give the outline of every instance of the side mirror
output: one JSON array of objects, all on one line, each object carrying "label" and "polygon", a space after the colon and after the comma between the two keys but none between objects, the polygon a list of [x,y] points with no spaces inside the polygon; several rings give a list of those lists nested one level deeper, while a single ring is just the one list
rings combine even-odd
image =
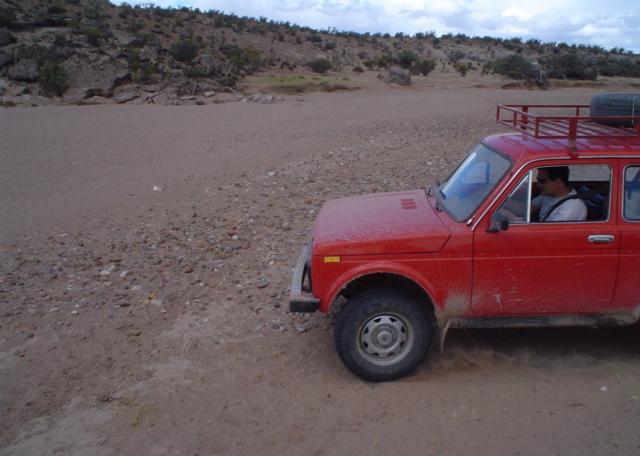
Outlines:
[{"label": "side mirror", "polygon": [[492,215],[490,225],[488,232],[495,233],[508,230],[509,226],[509,220],[506,215],[499,212],[497,212]]}]

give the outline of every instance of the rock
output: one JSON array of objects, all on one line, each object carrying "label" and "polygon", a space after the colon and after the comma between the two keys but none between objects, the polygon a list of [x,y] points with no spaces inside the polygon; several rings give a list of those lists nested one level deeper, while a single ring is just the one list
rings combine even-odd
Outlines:
[{"label": "rock", "polygon": [[195,96],[191,95],[184,95],[186,96],[181,96],[179,99],[183,101],[188,101],[195,100],[196,98]]},{"label": "rock", "polygon": [[139,54],[139,57],[141,61],[156,61],[158,57],[158,53],[156,49],[149,46],[144,46],[141,50]]},{"label": "rock", "polygon": [[0,46],[5,46],[16,42],[16,39],[9,29],[5,28],[0,28]]},{"label": "rock", "polygon": [[153,189],[153,191],[163,191],[163,188],[159,186],[155,186],[154,184]]},{"label": "rock", "polygon": [[8,75],[12,79],[24,81],[37,81],[39,74],[37,62],[34,60],[22,60],[9,68]]},{"label": "rock", "polygon": [[135,36],[121,30],[113,30],[113,38],[119,46],[127,47],[128,46],[139,46],[143,44],[142,40]]},{"label": "rock", "polygon": [[260,289],[266,288],[269,284],[269,282],[265,279],[260,279],[256,282],[256,286],[259,290]]},{"label": "rock", "polygon": [[100,275],[108,275],[115,270],[116,266],[114,265],[110,265],[110,266],[100,271]]},{"label": "rock", "polygon": [[204,97],[205,97],[209,98],[215,96],[216,92],[214,91],[206,91],[203,93]]},{"label": "rock", "polygon": [[157,92],[163,89],[164,88],[164,84],[146,84],[141,87],[142,91],[153,93]]},{"label": "rock", "polygon": [[297,324],[296,323],[295,328],[298,333],[303,333],[309,330],[310,328],[310,323],[308,322],[304,322],[306,323]]},{"label": "rock", "polygon": [[79,99],[78,104],[83,105],[97,105],[108,104],[112,101],[108,98],[100,96],[93,96],[80,101]]},{"label": "rock", "polygon": [[152,299],[150,302],[150,304],[158,307],[162,306],[162,301],[163,300],[155,298],[157,299]]},{"label": "rock", "polygon": [[134,89],[130,90],[127,90],[114,95],[113,100],[120,104],[128,102],[133,100],[139,97],[139,93],[135,90]]},{"label": "rock", "polygon": [[258,93],[259,94],[254,94],[249,97],[249,101],[256,103],[266,104],[270,104],[275,102],[275,98],[271,95]]},{"label": "rock", "polygon": [[392,83],[400,85],[411,85],[411,76],[410,71],[399,68],[390,68],[387,72],[383,79],[386,83]]},{"label": "rock", "polygon": [[[29,43],[22,43],[17,45],[14,52],[14,57],[17,61],[28,60],[36,61],[36,64],[42,65],[53,58],[58,58],[58,49],[51,44]],[[68,55],[60,56],[66,58]]]},{"label": "rock", "polygon": [[89,62],[83,61],[79,56],[75,55],[63,63],[69,76],[69,80],[71,87],[69,90],[69,96],[79,96],[81,99],[96,95],[101,96],[111,96],[115,87],[131,79],[130,73],[126,65],[119,61],[108,57],[104,57],[95,62]]},{"label": "rock", "polygon": [[9,64],[13,61],[12,57],[4,51],[0,49],[0,69]]}]

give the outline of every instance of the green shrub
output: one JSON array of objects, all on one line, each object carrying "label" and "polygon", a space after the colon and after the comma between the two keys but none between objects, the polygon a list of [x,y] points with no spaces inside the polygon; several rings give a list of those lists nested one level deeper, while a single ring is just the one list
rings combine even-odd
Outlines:
[{"label": "green shrub", "polygon": [[104,37],[103,31],[96,27],[88,27],[83,29],[82,28],[82,32],[87,38],[89,43],[93,46],[99,46],[100,42]]},{"label": "green shrub", "polygon": [[418,59],[414,65],[414,72],[417,74],[421,74],[427,76],[430,72],[434,70],[436,66],[436,62],[430,59]]},{"label": "green shrub", "polygon": [[498,74],[519,80],[526,79],[531,79],[535,77],[536,73],[535,66],[525,58],[520,55],[511,55],[506,57],[495,60],[492,65],[493,71]]},{"label": "green shrub", "polygon": [[0,27],[11,27],[11,26],[15,20],[15,13],[12,9],[4,8],[0,7]]},{"label": "green shrub", "polygon": [[596,64],[592,57],[580,54],[576,51],[562,53],[556,54],[543,60],[544,65],[548,68],[548,74],[550,78],[584,80],[596,80],[598,72]]},{"label": "green shrub", "polygon": [[169,52],[172,57],[177,60],[181,62],[189,62],[193,60],[196,56],[200,47],[191,39],[187,39],[174,43],[170,47]]},{"label": "green shrub", "polygon": [[465,77],[469,69],[469,66],[465,63],[462,62],[458,62],[453,65],[455,70],[463,77]]},{"label": "green shrub", "polygon": [[453,50],[448,52],[447,51],[447,55],[450,63],[455,65],[458,61],[464,58],[465,58],[466,54],[462,51],[458,50]]},{"label": "green shrub", "polygon": [[404,49],[398,54],[397,59],[398,64],[404,68],[411,68],[414,63],[418,58],[417,54],[413,51],[408,49]]},{"label": "green shrub", "polygon": [[333,66],[330,60],[323,58],[318,58],[309,62],[308,65],[311,70],[318,73],[325,73],[330,70]]},{"label": "green shrub", "polygon": [[242,48],[236,45],[231,45],[227,44],[220,47],[220,51],[225,55],[231,64],[235,72],[245,71],[250,74],[260,69],[263,63],[261,57],[260,52],[250,47],[246,48]]},{"label": "green shrub", "polygon": [[51,61],[46,63],[39,68],[39,85],[48,96],[54,95],[61,96],[69,87],[69,78],[67,73],[63,66],[60,63]]},{"label": "green shrub", "polygon": [[362,63],[368,68],[371,69],[388,68],[391,64],[393,60],[392,60],[391,56],[387,54],[383,54],[372,59],[368,59]]},{"label": "green shrub", "polygon": [[322,37],[319,35],[315,33],[306,36],[306,40],[314,43],[318,43],[322,42]]}]

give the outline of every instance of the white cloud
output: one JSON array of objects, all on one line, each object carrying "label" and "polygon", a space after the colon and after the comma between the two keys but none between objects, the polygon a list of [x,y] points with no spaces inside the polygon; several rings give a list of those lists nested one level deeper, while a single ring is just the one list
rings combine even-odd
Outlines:
[{"label": "white cloud", "polygon": [[[438,34],[449,33],[463,33],[470,36],[495,36],[505,38],[518,36],[524,39],[535,38],[544,41],[561,41],[569,43],[597,44],[606,47],[623,47],[640,53],[640,0],[537,0],[533,2],[516,4],[511,0],[275,0],[156,0],[156,4],[163,6],[188,6],[205,10],[214,9],[243,16],[260,17],[289,22],[321,29],[334,28],[359,32],[408,33],[434,31]],[[129,3],[147,3],[147,0],[129,0]]]}]

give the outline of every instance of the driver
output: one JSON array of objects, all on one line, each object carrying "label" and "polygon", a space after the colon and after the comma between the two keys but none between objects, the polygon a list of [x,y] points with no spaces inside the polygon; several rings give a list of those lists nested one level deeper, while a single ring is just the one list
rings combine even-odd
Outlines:
[{"label": "driver", "polygon": [[532,212],[535,217],[537,213],[539,222],[551,222],[584,221],[587,217],[587,208],[584,202],[578,197],[577,192],[568,184],[569,172],[568,166],[559,166],[555,167],[547,167],[538,169],[537,182],[541,194],[532,200]]}]

